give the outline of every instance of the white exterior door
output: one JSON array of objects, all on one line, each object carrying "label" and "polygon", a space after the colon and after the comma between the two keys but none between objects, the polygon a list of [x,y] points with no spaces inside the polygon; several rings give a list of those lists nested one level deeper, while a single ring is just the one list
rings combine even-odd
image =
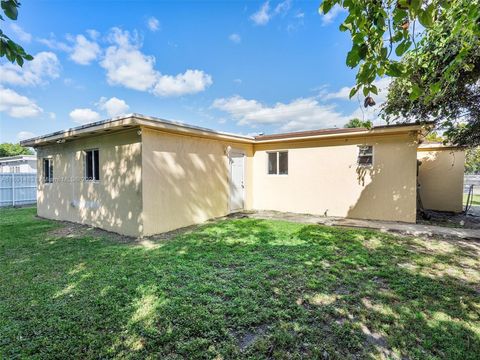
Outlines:
[{"label": "white exterior door", "polygon": [[244,171],[245,155],[241,153],[233,153],[230,157],[230,211],[240,210],[244,209],[245,186],[244,179]]}]

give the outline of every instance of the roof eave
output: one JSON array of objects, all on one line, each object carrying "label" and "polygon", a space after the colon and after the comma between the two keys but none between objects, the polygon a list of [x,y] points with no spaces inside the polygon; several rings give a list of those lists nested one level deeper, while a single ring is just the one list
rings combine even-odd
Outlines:
[{"label": "roof eave", "polygon": [[244,136],[221,132],[217,132],[209,129],[190,125],[177,122],[154,118],[138,114],[131,114],[120,117],[101,121],[41,136],[25,140],[20,142],[21,146],[32,147],[42,146],[90,134],[94,135],[105,132],[123,130],[121,129],[143,126],[165,131],[185,134],[195,136],[211,137],[243,142],[250,143],[253,141],[253,137]]},{"label": "roof eave", "polygon": [[276,138],[263,140],[259,139],[255,139],[255,144],[277,143],[282,142],[292,142],[310,140],[323,139],[327,139],[359,137],[368,136],[391,135],[405,134],[413,132],[418,132],[422,130],[422,125],[408,125],[396,127],[379,127],[370,129],[366,129],[357,131],[336,133],[314,135],[310,136],[297,137],[293,136],[288,138]]}]

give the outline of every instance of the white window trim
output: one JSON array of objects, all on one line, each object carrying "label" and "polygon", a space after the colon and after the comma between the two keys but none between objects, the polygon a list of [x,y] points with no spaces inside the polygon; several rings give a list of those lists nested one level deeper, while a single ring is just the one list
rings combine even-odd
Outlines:
[{"label": "white window trim", "polygon": [[[366,144],[361,144],[363,145],[358,145],[357,160],[357,166],[360,167],[365,168],[369,168],[373,167],[375,159],[375,147],[374,145]],[[361,155],[360,154],[361,148],[363,147],[370,147],[372,148],[371,152],[371,156],[372,160],[371,164],[360,164],[359,159]],[[366,155],[362,155],[364,156],[368,156],[368,154]]]},{"label": "white window trim", "polygon": [[[83,163],[84,167],[84,178],[86,182],[93,183],[98,183],[101,181],[100,174],[98,174],[99,179],[97,181],[95,178],[95,169],[94,162],[95,164],[94,157],[95,151],[98,151],[98,158],[100,153],[100,152],[98,148],[93,148],[89,149],[85,149],[83,152],[84,159]],[[92,167],[93,179],[88,179],[87,176],[87,152],[90,152],[88,151],[92,151]],[[100,170],[100,161],[99,163],[99,172]]]},{"label": "white window trim", "polygon": [[[266,159],[266,168],[267,176],[273,176],[277,177],[279,176],[284,177],[288,176],[290,171],[289,170],[290,165],[289,158],[289,151],[287,150],[275,150],[273,151],[266,151],[267,154]],[[286,152],[287,154],[288,166],[287,170],[287,174],[280,174],[279,171],[279,165],[280,167],[279,160],[279,153],[281,153],[282,152]],[[276,173],[274,174],[270,174],[269,171],[269,155],[267,155],[271,153],[276,153],[277,155],[277,166]]]}]

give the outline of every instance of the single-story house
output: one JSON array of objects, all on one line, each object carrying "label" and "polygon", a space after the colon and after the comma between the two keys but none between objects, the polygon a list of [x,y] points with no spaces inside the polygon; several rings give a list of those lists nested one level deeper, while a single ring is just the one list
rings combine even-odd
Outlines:
[{"label": "single-story house", "polygon": [[[136,114],[132,114],[53,133],[23,141],[22,145],[36,148],[38,159],[38,215],[47,218],[77,222],[132,236],[147,236],[198,223],[239,210],[272,210],[355,218],[415,222],[417,209],[417,171],[425,204],[443,210],[461,211],[464,157],[462,149],[453,149],[455,162],[448,162],[452,149],[418,148],[423,131],[422,126],[414,124],[351,129],[333,129],[255,136],[236,135]],[[417,170],[417,156],[421,157],[422,165]]]},{"label": "single-story house", "polygon": [[0,157],[0,173],[33,173],[37,171],[37,159],[35,155],[13,155],[15,156]]}]

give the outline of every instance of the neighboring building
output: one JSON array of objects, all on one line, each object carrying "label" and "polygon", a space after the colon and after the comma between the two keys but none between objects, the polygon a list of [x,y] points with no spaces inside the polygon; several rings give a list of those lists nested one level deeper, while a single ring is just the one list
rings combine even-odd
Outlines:
[{"label": "neighboring building", "polygon": [[31,173],[37,171],[37,159],[35,155],[15,155],[17,156],[0,157],[0,173]]},{"label": "neighboring building", "polygon": [[[370,129],[333,129],[251,137],[224,133],[179,123],[134,114],[87,125],[23,141],[21,145],[36,147],[40,180],[38,188],[38,216],[84,223],[131,236],[147,236],[198,223],[239,210],[273,210],[357,218],[415,222],[417,206],[417,146],[423,130],[420,125],[381,126]],[[444,176],[437,181],[447,181]]]}]

